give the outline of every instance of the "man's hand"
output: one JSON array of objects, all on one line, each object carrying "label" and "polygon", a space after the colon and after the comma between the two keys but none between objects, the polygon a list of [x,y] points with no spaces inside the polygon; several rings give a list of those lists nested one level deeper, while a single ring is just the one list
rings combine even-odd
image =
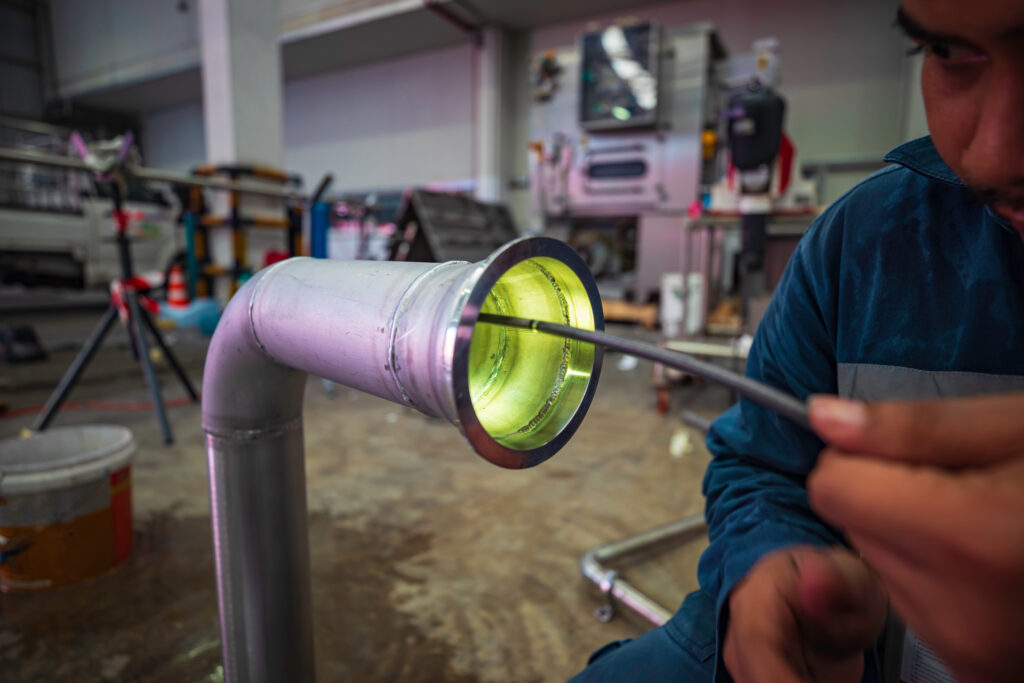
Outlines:
[{"label": "man's hand", "polygon": [[812,507],[825,519],[844,530],[852,544],[881,576],[897,612],[962,681],[1024,681],[1024,393],[953,400],[864,404],[827,397],[813,397],[809,415],[816,432],[829,444],[807,482]]},{"label": "man's hand", "polygon": [[777,551],[762,558],[733,590],[729,599],[729,620],[723,651],[723,661],[737,683],[759,682],[776,683],[795,681],[803,683],[856,683],[861,680],[864,664],[863,651],[880,636],[886,616],[887,598],[879,579],[862,561],[845,549],[798,546]]}]

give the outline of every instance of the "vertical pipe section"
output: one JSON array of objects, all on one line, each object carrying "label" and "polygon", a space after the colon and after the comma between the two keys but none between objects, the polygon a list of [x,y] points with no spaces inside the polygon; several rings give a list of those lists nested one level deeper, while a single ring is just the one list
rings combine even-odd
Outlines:
[{"label": "vertical pipe section", "polygon": [[226,681],[314,681],[312,623],[301,409],[306,374],[281,365],[265,354],[253,332],[250,308],[268,271],[261,272],[248,283],[228,304],[209,347],[203,389],[203,425],[206,437],[224,672]]},{"label": "vertical pipe section", "polygon": [[315,679],[302,424],[300,420],[240,436],[236,434],[207,434],[218,595],[221,608],[221,629],[225,681],[311,681]]}]

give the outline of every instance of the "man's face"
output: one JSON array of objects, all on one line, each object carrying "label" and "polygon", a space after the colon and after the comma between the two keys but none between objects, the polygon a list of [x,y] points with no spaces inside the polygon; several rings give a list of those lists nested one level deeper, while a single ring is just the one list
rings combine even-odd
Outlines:
[{"label": "man's face", "polygon": [[1007,219],[1024,237],[1024,2],[1019,0],[902,0],[899,22],[912,40],[923,48],[922,90],[930,133],[940,156],[961,179],[995,210]]}]

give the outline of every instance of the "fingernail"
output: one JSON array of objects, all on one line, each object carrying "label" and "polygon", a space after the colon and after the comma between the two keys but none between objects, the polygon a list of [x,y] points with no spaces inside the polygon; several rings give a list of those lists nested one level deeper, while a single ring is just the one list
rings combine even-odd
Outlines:
[{"label": "fingernail", "polygon": [[809,409],[813,418],[817,421],[826,423],[831,426],[839,427],[850,430],[860,430],[867,426],[868,415],[866,407],[862,402],[827,396],[813,396],[810,401]]}]

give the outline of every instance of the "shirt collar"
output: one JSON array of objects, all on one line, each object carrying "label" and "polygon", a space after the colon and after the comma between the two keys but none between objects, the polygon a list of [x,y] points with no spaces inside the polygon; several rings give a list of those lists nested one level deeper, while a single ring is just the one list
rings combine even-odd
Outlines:
[{"label": "shirt collar", "polygon": [[[886,162],[896,163],[925,176],[941,182],[963,187],[963,183],[940,157],[929,135],[903,144],[889,152],[883,159]],[[1003,229],[1016,234],[1016,230],[1011,226],[1007,220],[987,205],[985,210],[990,219]]]},{"label": "shirt collar", "polygon": [[930,135],[910,141],[901,145],[890,152],[884,157],[884,161],[896,163],[925,176],[949,184],[962,186],[963,184],[960,180],[940,157],[931,140]]}]

